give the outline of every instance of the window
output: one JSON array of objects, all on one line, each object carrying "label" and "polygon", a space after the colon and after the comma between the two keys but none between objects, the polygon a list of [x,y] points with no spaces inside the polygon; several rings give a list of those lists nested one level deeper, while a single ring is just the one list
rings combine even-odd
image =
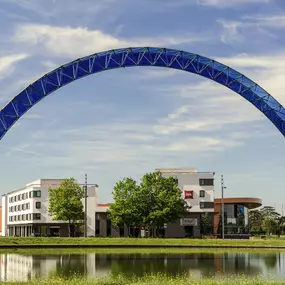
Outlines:
[{"label": "window", "polygon": [[11,197],[9,197],[9,203],[13,202],[12,201]]},{"label": "window", "polygon": [[193,199],[193,190],[185,190],[184,193],[184,199]]},{"label": "window", "polygon": [[18,215],[17,218],[18,221],[20,221],[20,219],[21,215]]},{"label": "window", "polygon": [[32,191],[30,191],[29,194],[29,198],[32,198]]},{"label": "window", "polygon": [[33,214],[33,219],[36,220],[40,220],[41,218],[41,214],[37,213],[35,214]]},{"label": "window", "polygon": [[26,220],[29,220],[29,214],[26,214]]},{"label": "window", "polygon": [[11,197],[11,201],[13,204],[14,201],[14,197]]},{"label": "window", "polygon": [[14,201],[17,202],[17,196],[14,196]]},{"label": "window", "polygon": [[21,199],[21,195],[19,193],[18,197],[18,201],[22,200]]},{"label": "window", "polygon": [[200,190],[199,192],[199,196],[202,198],[206,197],[205,196],[205,191],[204,190]]},{"label": "window", "polygon": [[203,209],[210,209],[214,208],[214,202],[200,202],[200,208]]},{"label": "window", "polygon": [[26,199],[25,198],[25,193],[23,193],[22,196],[22,200]]},{"label": "window", "polygon": [[27,210],[30,209],[30,203],[26,203],[26,208]]},{"label": "window", "polygon": [[17,206],[14,206],[14,211],[17,211]]},{"label": "window", "polygon": [[41,197],[41,192],[39,189],[38,191],[34,191],[34,197]]},{"label": "window", "polygon": [[205,186],[214,186],[214,179],[199,179],[199,185],[202,186],[202,185]]},{"label": "window", "polygon": [[30,198],[29,197],[29,193],[27,191],[26,193],[26,199]]},{"label": "window", "polygon": [[18,205],[18,211],[22,210],[21,209],[21,205]]},{"label": "window", "polygon": [[26,215],[22,215],[22,219],[24,222],[25,218]]},{"label": "window", "polygon": [[22,210],[25,210],[26,208],[26,204],[22,204]]},{"label": "window", "polygon": [[31,220],[31,214],[28,214],[28,220]]},{"label": "window", "polygon": [[40,209],[41,207],[41,202],[36,202],[36,209]]}]

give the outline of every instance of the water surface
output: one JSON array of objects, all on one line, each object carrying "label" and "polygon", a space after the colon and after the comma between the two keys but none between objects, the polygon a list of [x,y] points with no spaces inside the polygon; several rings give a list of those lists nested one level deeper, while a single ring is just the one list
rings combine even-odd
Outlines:
[{"label": "water surface", "polygon": [[199,278],[243,274],[252,277],[256,275],[273,276],[280,278],[285,279],[285,252],[269,251],[239,251],[235,250],[225,251],[221,251],[217,250],[185,252],[181,251],[177,252],[157,253],[159,252],[152,253],[151,249],[147,252],[138,253],[137,252],[120,253],[110,250],[108,252],[88,251],[83,252],[74,250],[70,251],[61,251],[56,249],[47,251],[13,251],[12,253],[0,252],[0,259],[1,263],[0,272],[0,281],[27,281],[35,277],[63,276],[70,277],[76,274],[83,277],[88,276],[96,278],[112,275],[116,276],[120,274],[139,277],[151,273],[163,273],[172,276],[179,274],[185,274]]}]

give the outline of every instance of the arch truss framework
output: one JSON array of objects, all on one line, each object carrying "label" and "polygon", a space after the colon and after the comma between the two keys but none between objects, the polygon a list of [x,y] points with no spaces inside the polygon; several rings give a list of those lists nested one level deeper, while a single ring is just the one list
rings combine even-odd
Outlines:
[{"label": "arch truss framework", "polygon": [[41,100],[53,92],[71,82],[94,73],[117,68],[137,66],[151,66],[172,68],[197,74],[212,80],[225,86],[237,93],[251,103],[265,115],[277,128],[285,137],[285,110],[283,106],[267,92],[257,84],[239,72],[223,64],[211,59],[195,54],[183,51],[170,49],[149,47],[142,48],[138,48],[129,48],[112,50],[95,54],[75,60],[56,69],[45,75],[30,85],[9,102],[0,112],[0,140],[14,124],[14,123],[32,107]]}]

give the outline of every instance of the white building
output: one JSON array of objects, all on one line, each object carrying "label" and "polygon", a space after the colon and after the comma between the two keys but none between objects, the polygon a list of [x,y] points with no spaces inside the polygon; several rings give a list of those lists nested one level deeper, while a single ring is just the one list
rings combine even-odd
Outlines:
[{"label": "white building", "polygon": [[[203,231],[201,228],[201,219],[206,213],[210,213],[210,219],[213,224],[214,208],[214,172],[198,172],[197,169],[189,168],[191,169],[157,169],[154,171],[160,171],[164,177],[175,177],[178,181],[178,186],[182,191],[183,198],[190,207],[189,212],[185,214],[185,216],[174,222],[165,224],[165,228],[160,235],[171,238],[186,237],[200,237]],[[126,236],[130,233],[132,235],[139,235],[138,229],[135,230],[126,228],[126,226],[120,228],[114,227],[111,223],[107,212],[109,208],[110,204],[98,204],[95,210],[96,212],[96,236]]]},{"label": "white building", "polygon": [[[35,235],[68,236],[68,226],[66,222],[62,221],[54,221],[48,213],[49,201],[48,189],[56,187],[60,184],[63,179],[39,179],[39,180],[29,183],[22,189],[16,190],[2,196],[2,236],[28,236]],[[97,204],[98,190],[97,185],[88,185],[87,190],[87,236],[95,236],[95,208]]]},{"label": "white building", "polygon": [[178,187],[183,191],[183,197],[191,208],[189,212],[203,213],[206,212],[214,212],[214,172],[198,172],[198,170],[194,168],[187,169],[157,169],[155,170],[161,172],[163,177],[173,177],[177,178],[178,182]]}]

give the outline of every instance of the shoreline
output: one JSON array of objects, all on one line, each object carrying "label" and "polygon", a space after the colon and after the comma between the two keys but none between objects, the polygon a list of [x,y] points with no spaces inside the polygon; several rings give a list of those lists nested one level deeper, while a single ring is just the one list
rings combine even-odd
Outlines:
[{"label": "shoreline", "polygon": [[118,248],[125,249],[123,248],[130,249],[136,249],[140,248],[149,249],[153,248],[158,249],[167,249],[165,248],[174,249],[184,248],[187,249],[203,249],[201,248],[208,249],[284,249],[285,251],[285,246],[269,245],[162,245],[140,244],[135,245],[127,244],[8,244],[6,245],[0,244],[0,249],[16,249],[35,248],[39,248],[43,249],[48,248],[95,248],[108,249],[112,248],[114,249]]}]

